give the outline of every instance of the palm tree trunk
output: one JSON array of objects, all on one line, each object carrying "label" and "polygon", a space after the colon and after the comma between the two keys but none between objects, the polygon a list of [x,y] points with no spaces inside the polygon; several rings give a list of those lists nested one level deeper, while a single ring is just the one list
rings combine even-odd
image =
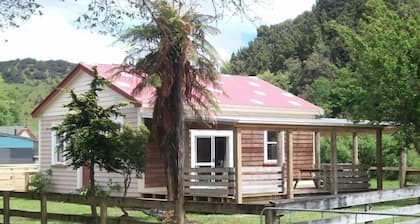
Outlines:
[{"label": "palm tree trunk", "polygon": [[185,223],[184,197],[184,110],[183,103],[184,105],[183,96],[183,91],[182,87],[183,83],[183,73],[184,73],[182,64],[175,63],[176,68],[174,69],[176,72],[174,81],[173,90],[175,106],[174,110],[178,119],[174,120],[176,141],[173,143],[176,143],[177,151],[177,197],[175,209],[176,222],[181,224]]}]

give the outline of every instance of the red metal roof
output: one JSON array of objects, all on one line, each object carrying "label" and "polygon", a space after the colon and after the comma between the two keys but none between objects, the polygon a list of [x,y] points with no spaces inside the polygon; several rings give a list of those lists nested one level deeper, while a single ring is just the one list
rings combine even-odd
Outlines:
[{"label": "red metal roof", "polygon": [[[207,88],[211,91],[218,102],[220,107],[224,105],[254,107],[262,108],[266,107],[271,109],[275,108],[282,109],[291,109],[307,111],[317,111],[319,114],[322,109],[307,101],[256,77],[246,76],[229,75],[221,74],[218,81],[222,89],[216,89],[210,86]],[[111,81],[110,88],[127,98],[134,101],[139,104],[143,102],[147,102],[152,100],[154,91],[152,88],[145,88],[141,93],[133,93],[134,88],[143,80],[139,77],[126,72],[121,72],[121,67],[117,65],[112,65],[100,64],[96,65],[99,75]],[[31,115],[37,117],[42,109],[57,93],[62,88],[81,70],[93,76],[93,67],[85,64],[79,64],[34,110]]]}]

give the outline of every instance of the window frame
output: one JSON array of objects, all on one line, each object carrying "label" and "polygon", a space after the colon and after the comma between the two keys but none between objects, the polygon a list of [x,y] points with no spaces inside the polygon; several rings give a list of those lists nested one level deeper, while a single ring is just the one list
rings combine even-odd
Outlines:
[{"label": "window frame", "polygon": [[[57,139],[60,137],[57,135],[57,131],[53,130],[51,130],[51,164],[54,165],[65,165],[66,159],[62,151],[61,154],[62,161],[57,160],[58,156],[57,155],[57,146],[58,144]],[[66,147],[66,144],[64,143],[63,147]]]},{"label": "window frame", "polygon": [[[196,129],[194,130],[190,130],[190,154],[191,168],[195,168],[198,164],[197,163],[197,156],[196,139],[199,138],[210,138],[211,140],[211,156],[214,157],[214,143],[215,137],[226,137],[227,139],[227,145],[228,163],[228,167],[232,167],[234,166],[233,161],[233,131],[231,130],[202,130]],[[213,160],[212,162],[211,162],[207,165],[213,166],[215,165]]]},{"label": "window frame", "polygon": [[[284,131],[277,131],[265,130],[264,133],[264,164],[278,164],[278,155],[276,159],[268,159],[268,145],[271,144],[276,144],[276,148],[277,148],[279,143],[278,140],[279,137],[277,136],[277,139],[276,141],[268,141],[268,132],[276,132],[277,135],[279,134],[281,135],[282,141],[283,143],[280,150],[282,154],[283,161],[280,162],[284,162],[284,148],[285,150],[284,143],[285,142],[284,140],[285,138]],[[278,151],[276,152],[278,153]]]}]

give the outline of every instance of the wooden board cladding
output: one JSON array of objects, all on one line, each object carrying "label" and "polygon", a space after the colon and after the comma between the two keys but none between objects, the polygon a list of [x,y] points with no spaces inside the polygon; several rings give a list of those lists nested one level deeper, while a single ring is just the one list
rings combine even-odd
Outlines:
[{"label": "wooden board cladding", "polygon": [[264,164],[264,131],[260,130],[252,130],[246,129],[248,130],[243,130],[241,131],[242,137],[242,166],[246,167],[249,166],[263,166]]},{"label": "wooden board cladding", "polygon": [[[242,162],[243,166],[272,166],[276,164],[264,164],[264,130],[258,130],[242,129]],[[314,158],[313,147],[313,131],[293,131],[293,141],[294,153],[293,157],[294,165],[294,175],[297,176],[299,175],[299,170],[303,168],[309,168],[313,167]],[[285,152],[285,158],[287,158],[287,152]],[[285,144],[287,144],[287,140],[286,138]]]},{"label": "wooden board cladding", "polygon": [[[314,154],[313,150],[314,136],[312,131],[294,131],[293,134],[293,145],[294,151],[293,155],[294,175],[295,177],[299,176],[300,169],[305,168],[312,168],[314,165]],[[287,151],[285,153],[287,156]]]},{"label": "wooden board cladding", "polygon": [[166,185],[166,178],[164,166],[164,156],[161,150],[156,143],[149,143],[147,147],[147,162],[145,176],[145,186],[146,188],[153,187],[165,187]]}]

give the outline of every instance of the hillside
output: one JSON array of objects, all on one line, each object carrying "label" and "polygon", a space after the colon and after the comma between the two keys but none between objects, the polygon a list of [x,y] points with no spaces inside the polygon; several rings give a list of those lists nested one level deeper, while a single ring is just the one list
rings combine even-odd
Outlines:
[{"label": "hillside", "polygon": [[[233,54],[229,63],[224,66],[223,72],[235,74],[257,75],[310,101],[324,108],[327,116],[336,117],[348,117],[350,112],[349,106],[353,103],[351,97],[345,98],[348,92],[349,74],[345,69],[354,70],[356,62],[352,59],[343,39],[331,24],[338,24],[346,26],[356,31],[360,29],[360,22],[367,19],[365,17],[372,14],[372,9],[368,9],[366,5],[367,0],[318,0],[311,10],[300,15],[294,19],[270,26],[262,25],[257,30],[257,37],[246,46]],[[420,5],[416,0],[401,1],[389,0],[382,0],[390,10],[398,12],[398,8],[406,7],[419,11]]]},{"label": "hillside", "polygon": [[16,60],[6,61],[0,62],[0,77],[2,77],[0,86],[4,86],[0,90],[1,94],[0,105],[0,115],[8,119],[0,119],[0,125],[25,124],[29,125],[31,129],[35,132],[37,131],[37,122],[32,119],[30,114],[34,107],[62,80],[64,76],[68,74],[75,65],[71,63],[61,60],[38,61],[33,59],[18,59]]}]

